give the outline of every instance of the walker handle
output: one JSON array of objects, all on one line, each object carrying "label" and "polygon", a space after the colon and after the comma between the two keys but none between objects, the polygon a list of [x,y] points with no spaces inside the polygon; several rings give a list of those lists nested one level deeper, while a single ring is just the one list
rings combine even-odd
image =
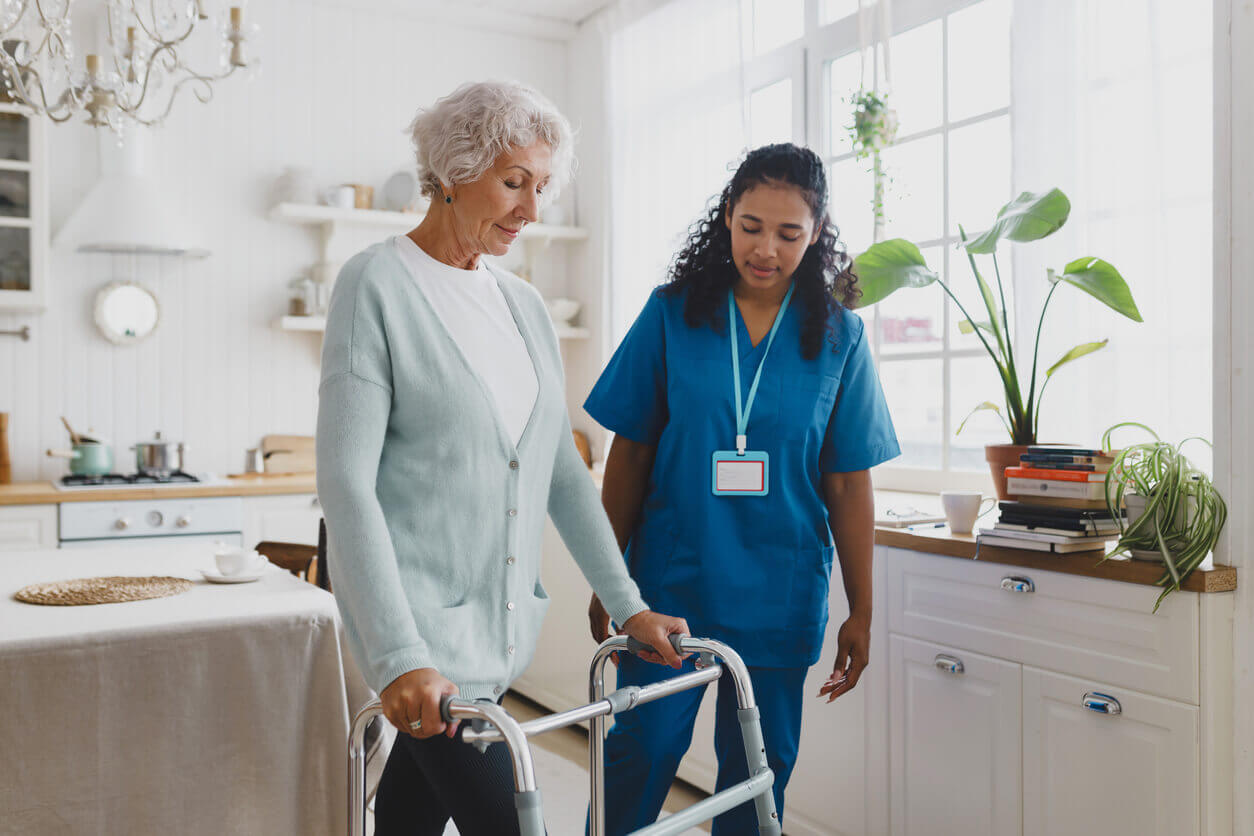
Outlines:
[{"label": "walker handle", "polygon": [[[626,650],[631,653],[638,654],[641,652],[657,652],[653,646],[628,636]],[[668,636],[668,640],[678,655],[683,657],[687,651],[683,650],[681,646],[682,639],[691,637],[687,634],[683,633],[673,633]]]},{"label": "walker handle", "polygon": [[451,716],[450,709],[450,704],[452,700],[456,699],[455,695],[449,695],[447,694],[441,697],[439,709],[442,720],[447,723],[452,723],[455,719]]}]

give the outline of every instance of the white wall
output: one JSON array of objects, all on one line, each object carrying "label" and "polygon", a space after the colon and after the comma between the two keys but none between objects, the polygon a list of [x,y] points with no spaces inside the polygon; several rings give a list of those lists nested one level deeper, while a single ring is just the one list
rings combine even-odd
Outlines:
[{"label": "white wall", "polygon": [[[125,448],[158,430],[191,446],[190,467],[220,473],[240,471],[245,450],[266,433],[311,433],[314,429],[319,342],[315,335],[277,331],[271,321],[287,308],[286,282],[315,262],[317,241],[314,230],[266,221],[272,182],[286,164],[309,165],[320,185],[356,180],[379,188],[391,173],[412,165],[405,127],[416,109],[466,81],[509,77],[535,85],[565,109],[568,99],[567,44],[539,36],[496,31],[417,16],[399,3],[352,3],[347,0],[268,0],[248,7],[261,27],[262,72],[251,84],[236,80],[220,84],[208,106],[185,95],[158,136],[152,138],[148,172],[167,184],[173,203],[206,230],[214,255],[203,262],[165,257],[120,257],[52,252],[50,305],[44,314],[0,315],[0,329],[32,326],[31,342],[0,337],[0,410],[12,413],[10,445],[15,481],[58,477],[64,465],[43,456],[44,448],[67,444],[58,415],[84,430],[89,426],[114,441],[121,471],[134,470]],[[97,288],[113,279],[135,279],[157,292],[164,318],[154,336],[136,346],[117,348],[100,337],[90,318]],[[93,130],[77,123],[50,127],[49,153],[52,227],[55,232],[96,180],[98,163]],[[543,292],[564,290],[567,254],[557,245],[541,259],[536,282]]]},{"label": "white wall", "polygon": [[1254,517],[1254,379],[1254,344],[1249,327],[1254,318],[1254,289],[1249,278],[1254,275],[1254,162],[1247,150],[1254,144],[1254,4],[1248,0],[1215,0],[1215,178],[1214,407],[1217,485],[1227,500],[1230,516],[1216,559],[1241,567],[1234,617],[1234,706],[1233,833],[1254,833],[1254,797],[1248,789],[1254,784],[1254,656]]}]

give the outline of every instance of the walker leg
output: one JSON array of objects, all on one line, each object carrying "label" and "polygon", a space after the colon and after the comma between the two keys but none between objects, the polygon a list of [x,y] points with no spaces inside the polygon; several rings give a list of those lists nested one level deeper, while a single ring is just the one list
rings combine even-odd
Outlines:
[{"label": "walker leg", "polygon": [[521,836],[545,836],[546,832],[542,814],[542,807],[539,789],[535,790],[515,793],[515,803],[518,815]]},{"label": "walker leg", "polygon": [[[754,776],[769,769],[760,722],[760,711],[756,706],[739,709],[737,712],[750,776]],[[781,832],[781,824],[775,807],[773,793],[768,785],[765,791],[758,794],[754,799],[758,819],[759,833],[763,836],[778,836]]]}]

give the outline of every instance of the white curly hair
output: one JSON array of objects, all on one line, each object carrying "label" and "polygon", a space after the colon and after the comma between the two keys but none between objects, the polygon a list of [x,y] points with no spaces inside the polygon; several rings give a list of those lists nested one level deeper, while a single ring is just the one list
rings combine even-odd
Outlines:
[{"label": "white curly hair", "polygon": [[514,147],[528,147],[540,139],[552,149],[552,174],[544,197],[551,200],[574,173],[573,132],[568,121],[547,98],[534,89],[515,82],[476,82],[462,85],[430,107],[421,109],[410,125],[422,194],[433,200],[443,196],[442,184],[453,185],[478,180],[501,154]]}]

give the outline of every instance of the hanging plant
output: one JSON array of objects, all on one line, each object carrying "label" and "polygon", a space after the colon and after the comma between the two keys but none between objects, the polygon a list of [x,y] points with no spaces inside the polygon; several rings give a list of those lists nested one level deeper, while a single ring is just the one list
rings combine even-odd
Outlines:
[{"label": "hanging plant", "polygon": [[887,178],[881,160],[881,152],[895,142],[898,126],[897,112],[888,105],[886,95],[874,90],[863,89],[852,97],[854,123],[849,127],[855,158],[859,160],[870,159],[874,185],[872,205],[875,221],[874,242],[880,241],[885,224],[884,199]]}]

